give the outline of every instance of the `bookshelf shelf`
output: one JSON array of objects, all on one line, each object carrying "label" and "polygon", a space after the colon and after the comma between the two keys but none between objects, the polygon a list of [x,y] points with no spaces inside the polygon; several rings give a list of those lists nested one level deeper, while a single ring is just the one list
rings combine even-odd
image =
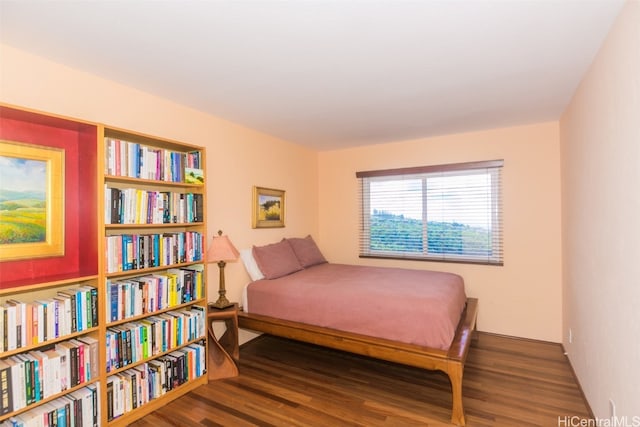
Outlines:
[{"label": "bookshelf shelf", "polygon": [[111,327],[133,322],[138,321],[136,320],[144,319],[151,316],[155,316],[161,314],[174,310],[179,310],[191,306],[195,304],[200,305],[206,304],[206,300],[202,299],[198,299],[193,301],[165,308],[160,310],[156,310],[152,312],[132,316],[125,319],[111,321],[107,323],[107,327]]},{"label": "bookshelf shelf", "polygon": [[201,184],[194,184],[182,182],[172,182],[148,179],[109,175],[105,175],[105,181],[109,183],[119,184],[134,184],[138,186],[148,186],[156,188],[161,187],[180,189],[200,190],[203,185]]},{"label": "bookshelf shelf", "polygon": [[13,350],[8,350],[3,352],[2,355],[3,358],[9,357],[17,354],[26,353],[30,351],[36,350],[53,346],[58,343],[63,342],[86,335],[93,334],[98,331],[98,327],[94,327],[78,332],[76,332],[52,339],[36,344],[27,345]]},{"label": "bookshelf shelf", "polygon": [[178,263],[162,266],[140,269],[134,269],[123,271],[109,273],[105,273],[105,278],[121,278],[132,275],[139,276],[155,272],[162,271],[166,270],[170,268],[179,268],[188,267],[194,265],[201,265],[203,261],[196,261],[192,262]]},{"label": "bookshelf shelf", "polygon": [[[0,261],[0,423],[27,420],[34,417],[65,417],[67,421],[82,414],[82,425],[124,426],[207,382],[206,273],[206,186],[204,182],[205,151],[202,147],[0,103],[0,140],[62,148],[65,153],[65,254],[61,257]],[[165,194],[173,203],[169,221],[151,216],[126,224],[112,224],[106,196],[127,189],[143,194]],[[137,242],[129,246],[142,268],[110,272],[107,242],[115,236],[136,236]],[[115,341],[133,360],[124,366],[107,371],[108,350]],[[168,256],[158,265],[150,260],[162,252],[141,251],[152,239],[151,234],[164,237]],[[147,381],[159,387],[133,405],[132,395],[113,391],[121,389],[130,394],[136,386]],[[165,339],[155,328],[170,332],[169,326],[182,335],[167,335],[172,341],[168,347],[157,347],[156,339]],[[125,318],[112,320],[112,295],[117,295],[116,310],[132,309]],[[128,333],[143,339],[151,330],[154,338],[133,348],[126,338]],[[175,368],[175,384],[167,385],[157,372]],[[166,277],[170,288],[151,283],[149,277]],[[171,295],[172,301],[139,312],[141,302],[150,307]],[[30,373],[37,365],[39,375],[37,384],[25,379]],[[115,294],[110,284],[123,282],[123,294]],[[113,331],[124,331],[125,343],[113,338]],[[115,146],[128,148],[116,156],[113,150]],[[149,208],[149,198],[136,208]],[[134,162],[123,168],[123,160]],[[133,176],[122,176],[124,169]],[[186,182],[194,179],[203,181],[198,183]],[[180,205],[181,198],[190,205]],[[174,243],[182,252],[173,250]]]},{"label": "bookshelf shelf", "polygon": [[43,276],[33,280],[23,280],[12,282],[2,282],[6,286],[2,289],[0,289],[0,297],[5,297],[11,295],[15,295],[24,294],[28,292],[61,287],[75,284],[79,282],[97,281],[99,275],[93,275],[83,276],[77,272],[75,273],[69,273],[61,275],[57,275]]},{"label": "bookshelf shelf", "polygon": [[105,224],[105,228],[109,230],[118,230],[141,229],[153,229],[157,228],[166,229],[185,229],[201,227],[201,223],[192,222],[194,223],[173,223],[151,224]]},{"label": "bookshelf shelf", "polygon": [[[172,348],[165,351],[160,352],[149,357],[134,361],[122,367],[115,368],[108,372],[109,375],[116,375],[123,372],[135,367],[149,362],[150,361],[166,356],[176,351],[176,348]],[[192,344],[199,344],[202,340],[202,338],[198,338],[186,342],[185,344],[179,347],[186,347]]]}]

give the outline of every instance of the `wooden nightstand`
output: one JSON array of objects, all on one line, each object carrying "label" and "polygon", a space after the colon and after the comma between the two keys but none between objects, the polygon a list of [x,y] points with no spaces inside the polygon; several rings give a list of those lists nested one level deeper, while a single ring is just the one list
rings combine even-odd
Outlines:
[{"label": "wooden nightstand", "polygon": [[[239,359],[238,326],[238,304],[234,303],[231,307],[220,309],[209,306],[207,319],[209,338],[208,376],[209,380],[233,377],[238,375],[238,369],[235,361]],[[215,335],[212,324],[216,321],[224,321],[226,330],[219,339]]]}]

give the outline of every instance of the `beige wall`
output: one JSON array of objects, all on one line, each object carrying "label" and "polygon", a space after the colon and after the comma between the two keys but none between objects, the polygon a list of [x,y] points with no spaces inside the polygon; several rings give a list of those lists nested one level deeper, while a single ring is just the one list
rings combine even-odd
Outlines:
[{"label": "beige wall", "polygon": [[[561,338],[561,282],[559,134],[557,122],[454,135],[319,153],[320,247],[331,262],[392,266],[457,272],[465,278],[468,295],[480,298],[479,329],[496,333],[560,342]],[[505,262],[503,267],[444,263],[359,259],[355,171],[395,168],[504,158],[504,234]]]},{"label": "beige wall", "polygon": [[[561,340],[560,236],[559,151],[557,122],[318,153],[303,148],[124,86],[0,45],[0,101],[206,146],[208,150],[208,213],[209,235],[221,227],[240,248],[275,241],[284,236],[313,234],[330,261],[365,263],[357,258],[357,207],[355,203],[355,171],[362,170],[501,158],[505,160],[505,267],[437,263],[365,261],[371,264],[437,269],[458,272],[466,278],[468,294],[480,298],[480,330],[553,341]],[[272,230],[253,230],[250,226],[251,185],[257,185],[287,190],[287,228]],[[238,300],[248,278],[240,263],[227,265],[227,285],[231,299]],[[213,267],[210,271],[210,298],[215,299],[218,272]]]},{"label": "beige wall", "polygon": [[[610,417],[609,398],[615,402],[618,416],[640,416],[640,212],[640,1],[628,1],[561,119],[563,231],[564,287],[564,345],[587,398],[596,416],[601,418]],[[573,331],[573,341],[569,342],[568,329]]]},{"label": "beige wall", "polygon": [[[255,244],[274,242],[284,236],[301,236],[309,233],[316,234],[318,226],[317,191],[317,156],[315,152],[174,103],[31,55],[0,43],[0,101],[18,106],[105,124],[207,147],[208,224],[210,236],[220,228],[228,235],[239,249]],[[251,229],[251,205],[253,184],[286,190],[286,229]],[[227,264],[226,273],[227,294],[231,300],[239,301],[242,288],[250,279],[239,262]],[[213,265],[209,272],[209,298],[217,299],[218,267]]]}]

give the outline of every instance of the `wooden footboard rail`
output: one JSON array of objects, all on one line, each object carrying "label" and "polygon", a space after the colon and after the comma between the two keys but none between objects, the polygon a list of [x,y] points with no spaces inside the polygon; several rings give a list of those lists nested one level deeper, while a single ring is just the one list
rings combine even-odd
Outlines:
[{"label": "wooden footboard rail", "polygon": [[448,350],[443,350],[430,348],[330,329],[248,313],[240,312],[238,317],[240,327],[269,334],[389,361],[430,370],[440,370],[446,373],[451,381],[452,389],[452,413],[451,422],[456,425],[465,426],[465,420],[462,399],[462,381],[464,366],[471,342],[472,334],[475,329],[478,306],[478,300],[474,298],[467,298],[466,306],[462,314],[453,342]]}]

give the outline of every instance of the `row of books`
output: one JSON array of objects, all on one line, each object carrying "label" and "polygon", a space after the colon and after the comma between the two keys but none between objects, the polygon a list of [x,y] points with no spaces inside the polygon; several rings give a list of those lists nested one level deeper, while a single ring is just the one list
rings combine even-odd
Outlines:
[{"label": "row of books", "polygon": [[203,237],[201,233],[193,231],[156,234],[133,234],[111,235],[106,237],[106,264],[108,273],[118,272],[163,266],[168,266],[181,263],[200,261],[203,256]]},{"label": "row of books", "polygon": [[21,414],[12,417],[0,423],[0,427],[49,427],[53,426],[60,427],[98,427],[100,422],[99,417],[99,402],[98,389],[97,385],[92,384],[72,392],[64,396],[30,410]]},{"label": "row of books", "polygon": [[105,187],[105,224],[158,224],[203,222],[203,195],[199,193],[186,193],[153,191],[131,188],[122,189]]},{"label": "row of books", "polygon": [[0,415],[7,414],[43,400],[98,377],[99,361],[98,340],[88,335],[46,347],[13,356],[0,360]]},{"label": "row of books", "polygon": [[15,299],[8,300],[0,306],[0,331],[2,335],[0,342],[0,352],[13,350],[41,343],[73,333],[98,326],[97,288],[89,286],[80,286],[80,287],[57,292],[56,296],[52,298],[45,298],[34,301],[27,302]]},{"label": "row of books", "polygon": [[136,366],[130,369],[108,377],[106,387],[107,393],[107,417],[109,421],[119,417],[141,406],[186,382],[201,376],[206,372],[206,357],[204,344],[194,343],[159,358]]},{"label": "row of books", "polygon": [[119,176],[173,182],[186,182],[186,169],[197,170],[202,170],[200,151],[195,151],[186,153],[173,151],[107,137],[105,141],[105,171],[106,175]]},{"label": "row of books", "polygon": [[201,263],[184,268],[173,268],[161,273],[118,280],[107,279],[106,284],[106,305],[109,321],[112,322],[136,316],[159,311],[185,303],[204,298],[205,287],[204,280],[204,267]]},{"label": "row of books", "polygon": [[106,345],[107,349],[107,373],[143,360],[158,354],[163,353],[205,336],[206,328],[206,308],[198,306],[192,306],[186,309],[173,311],[148,317],[139,321],[124,324],[107,329]]}]

